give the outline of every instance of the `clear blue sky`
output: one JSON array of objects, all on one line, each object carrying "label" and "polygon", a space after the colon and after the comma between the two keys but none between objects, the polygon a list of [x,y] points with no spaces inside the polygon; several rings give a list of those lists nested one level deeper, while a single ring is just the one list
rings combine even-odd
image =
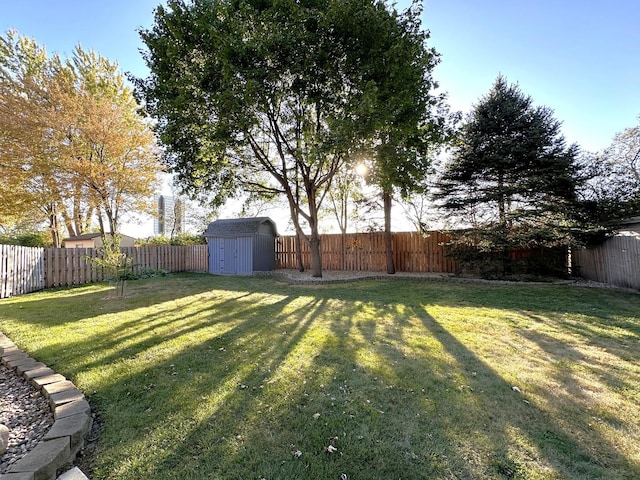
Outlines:
[{"label": "clear blue sky", "polygon": [[[442,55],[442,61],[434,73],[454,109],[466,112],[488,91],[498,74],[503,74],[533,98],[535,104],[554,108],[557,118],[563,122],[563,132],[569,141],[579,143],[584,149],[595,151],[606,147],[616,132],[637,124],[640,110],[640,1],[636,0],[509,0],[424,0],[424,26],[431,31],[431,43]],[[48,51],[68,56],[79,41],[85,49],[93,49],[109,59],[118,61],[122,69],[144,77],[147,72],[139,51],[142,46],[136,29],[153,25],[153,10],[160,0],[0,0],[0,30],[13,28],[47,46]],[[399,5],[406,5],[408,0],[400,0]]]}]

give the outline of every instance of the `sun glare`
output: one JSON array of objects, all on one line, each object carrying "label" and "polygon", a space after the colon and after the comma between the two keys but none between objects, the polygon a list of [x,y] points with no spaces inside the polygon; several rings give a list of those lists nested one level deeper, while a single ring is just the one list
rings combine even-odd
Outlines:
[{"label": "sun glare", "polygon": [[355,170],[357,174],[361,176],[365,176],[368,172],[368,168],[365,164],[361,163],[360,163],[356,166]]}]

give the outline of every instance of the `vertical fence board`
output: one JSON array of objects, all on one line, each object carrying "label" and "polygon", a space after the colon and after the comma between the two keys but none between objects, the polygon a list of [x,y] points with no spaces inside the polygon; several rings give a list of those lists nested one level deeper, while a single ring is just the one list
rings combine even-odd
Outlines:
[{"label": "vertical fence board", "polygon": [[19,295],[40,290],[45,288],[44,266],[44,249],[40,248],[16,246],[14,245],[0,245],[0,298],[7,298],[11,296]]},{"label": "vertical fence board", "polygon": [[[386,252],[383,232],[325,235],[321,237],[322,268],[329,270],[364,271],[386,271]],[[456,262],[446,257],[443,244],[449,241],[449,236],[440,232],[431,232],[426,236],[416,233],[392,233],[393,253],[397,271],[408,272],[456,273],[458,267]],[[276,245],[277,269],[297,269],[298,265],[295,235],[277,238]],[[310,268],[310,251],[307,242],[302,242],[301,250],[304,268]]]},{"label": "vertical fence board", "polygon": [[640,233],[617,235],[607,240],[602,244],[596,247],[588,249],[572,249],[572,264],[575,272],[581,277],[598,282],[606,283],[626,288],[640,289]]},{"label": "vertical fence board", "polygon": [[[48,249],[0,245],[0,299],[46,288],[84,284],[103,280],[105,276],[103,271],[88,260],[99,256],[95,249]],[[572,262],[578,274],[588,279],[629,288],[640,289],[640,234],[614,236],[601,246],[591,249],[573,249]],[[323,235],[321,241],[321,254],[323,270],[386,271],[384,232],[373,233]],[[446,256],[443,244],[450,238],[442,232],[431,232],[426,236],[416,233],[393,233],[394,260],[398,272],[408,272],[456,273],[458,266],[454,260]],[[208,245],[189,246],[155,246],[122,248],[123,252],[132,257],[136,272],[146,269],[158,270],[204,272],[208,271]],[[277,238],[276,245],[276,269],[298,269],[295,235]],[[311,257],[308,244],[302,241],[301,252],[304,268],[309,269]]]},{"label": "vertical fence board", "polygon": [[[8,245],[0,245],[0,299],[48,288],[80,285],[104,280],[106,276],[102,268],[94,264],[90,260],[99,257],[96,249],[37,248]],[[133,259],[134,270],[138,272],[144,269],[163,269],[172,272],[190,271],[195,272],[208,272],[208,253],[206,244],[192,246],[144,247],[133,247],[123,248],[122,251]]]}]

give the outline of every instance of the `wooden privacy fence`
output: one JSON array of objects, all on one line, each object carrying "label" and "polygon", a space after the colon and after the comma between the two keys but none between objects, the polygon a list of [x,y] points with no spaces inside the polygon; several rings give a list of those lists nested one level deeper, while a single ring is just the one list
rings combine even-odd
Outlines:
[{"label": "wooden privacy fence", "polygon": [[[330,270],[363,271],[386,271],[386,253],[383,231],[374,233],[338,234],[322,235],[320,245],[323,269]],[[408,232],[392,234],[392,247],[396,270],[402,272],[456,273],[459,264],[446,256],[444,244],[450,240],[449,236],[441,232],[433,231],[426,235]],[[296,236],[283,236],[276,239],[276,247],[277,269],[297,269]],[[310,268],[311,258],[310,247],[303,241],[301,247],[304,268]]]},{"label": "wooden privacy fence", "polygon": [[[206,272],[208,267],[208,254],[206,245],[196,245],[192,246],[157,246],[135,247],[122,247],[121,251],[131,258],[134,272],[139,273],[145,269],[156,270],[166,270],[170,272],[178,272],[189,271]],[[52,249],[45,249],[46,288],[84,284],[105,280],[107,274],[93,265],[89,259],[97,257],[98,253],[96,249]]]},{"label": "wooden privacy fence", "polygon": [[5,298],[41,290],[45,287],[45,281],[44,268],[45,262],[44,249],[11,245],[0,245],[0,298]]},{"label": "wooden privacy fence", "polygon": [[588,249],[573,249],[572,254],[572,262],[574,270],[574,274],[591,280],[627,288],[640,290],[640,233],[629,232],[625,235],[617,235],[608,239],[600,246]]},{"label": "wooden privacy fence", "polygon": [[[105,280],[107,275],[100,268],[96,268],[88,259],[98,257],[97,249],[36,248],[0,245],[0,299],[47,288],[85,284]],[[128,247],[120,249],[133,259],[133,271],[139,273],[145,269],[179,272],[185,271],[206,272],[208,268],[208,253],[206,244],[192,246],[162,246]]]}]

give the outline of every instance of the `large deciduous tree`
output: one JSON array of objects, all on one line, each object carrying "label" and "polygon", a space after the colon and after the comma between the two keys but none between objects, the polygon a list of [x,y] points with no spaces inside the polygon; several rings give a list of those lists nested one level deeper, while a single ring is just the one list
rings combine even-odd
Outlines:
[{"label": "large deciduous tree", "polygon": [[159,168],[153,133],[137,111],[137,104],[116,65],[93,52],[86,52],[78,45],[71,60],[62,61],[58,55],[48,56],[45,49],[31,39],[9,32],[0,41],[0,171],[7,184],[0,189],[0,223],[6,218],[16,221],[26,217],[48,219],[54,246],[60,246],[60,226],[65,225],[69,235],[81,234],[97,216],[103,233],[116,233],[122,213],[141,210],[153,193]]},{"label": "large deciduous tree", "polygon": [[569,214],[576,202],[577,162],[578,146],[567,146],[560,130],[560,125],[549,108],[534,106],[531,98],[522,93],[517,85],[507,83],[506,79],[500,75],[489,93],[480,100],[463,124],[459,141],[440,181],[438,197],[449,212],[461,216],[474,227],[472,231],[478,246],[505,252],[509,248],[560,245],[571,241],[572,221]]},{"label": "large deciduous tree", "polygon": [[156,188],[160,167],[154,135],[144,118],[139,115],[138,106],[129,88],[125,85],[123,76],[117,71],[117,65],[92,52],[85,52],[76,48],[73,66],[82,83],[73,93],[72,100],[77,108],[77,121],[72,125],[73,131],[67,136],[70,155],[65,159],[65,167],[74,173],[74,178],[79,178],[88,190],[91,201],[96,209],[101,231],[113,234],[119,232],[122,215],[128,212],[149,211],[151,198]]},{"label": "large deciduous tree", "polygon": [[[391,210],[394,193],[403,196],[426,190],[425,178],[429,171],[434,155],[442,144],[450,138],[456,116],[449,113],[444,94],[434,94],[437,85],[432,76],[432,71],[439,61],[439,56],[435,50],[427,47],[429,32],[421,29],[420,15],[422,11],[421,3],[416,2],[403,15],[390,18],[384,30],[390,32],[376,41],[380,50],[367,69],[367,77],[377,85],[376,95],[379,101],[375,117],[377,124],[373,142],[372,163],[366,180],[380,188],[383,203],[387,274],[395,273],[391,236]],[[409,62],[389,61],[389,56],[397,56],[403,59],[413,59]],[[380,35],[374,31],[371,35]],[[382,57],[384,61],[377,61]]]},{"label": "large deciduous tree", "polygon": [[[268,191],[287,197],[294,229],[312,248],[312,275],[321,276],[320,242],[318,214],[337,172],[347,167],[356,154],[387,138],[381,127],[397,120],[412,108],[423,108],[422,90],[408,97],[405,90],[417,85],[411,76],[397,73],[406,68],[425,81],[424,69],[433,54],[424,47],[425,36],[415,30],[416,12],[400,14],[380,0],[295,1],[221,0],[169,0],[166,7],[157,7],[154,28],[140,33],[148,48],[145,58],[152,74],[137,84],[151,115],[157,119],[158,132],[166,148],[166,161],[188,193],[195,194],[205,191],[214,192],[219,202],[239,188]],[[393,99],[391,80],[412,79],[409,85],[394,84],[404,95],[402,101]],[[390,98],[395,102],[379,115]],[[269,181],[257,181],[265,171]]]},{"label": "large deciduous tree", "polygon": [[18,36],[16,32],[11,31],[0,38],[0,170],[3,180],[0,190],[0,223],[17,223],[29,217],[48,221],[54,247],[60,245],[58,205],[60,198],[58,184],[60,176],[55,175],[54,163],[46,160],[59,142],[54,132],[46,129],[47,119],[54,109],[47,94],[47,85],[52,78],[59,84],[63,84],[62,66],[58,57],[48,58],[45,50],[31,39]]}]

